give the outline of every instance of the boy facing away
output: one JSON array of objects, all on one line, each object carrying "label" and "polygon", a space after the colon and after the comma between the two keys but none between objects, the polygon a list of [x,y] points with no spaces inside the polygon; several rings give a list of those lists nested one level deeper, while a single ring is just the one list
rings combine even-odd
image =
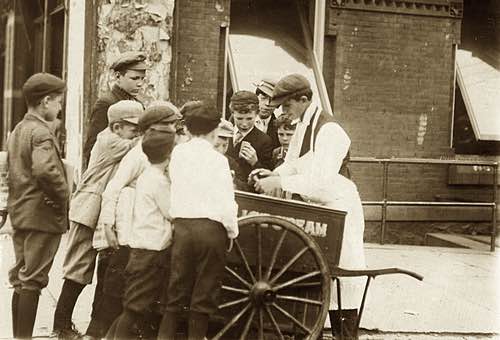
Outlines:
[{"label": "boy facing away", "polygon": [[173,219],[174,229],[174,237],[171,253],[171,261],[170,280],[167,292],[167,302],[159,333],[159,339],[175,339],[177,322],[181,312],[189,311],[188,324],[188,339],[198,340],[204,338],[207,331],[209,316],[217,310],[226,260],[226,250],[230,242],[238,236],[237,211],[231,175],[227,159],[214,148],[221,116],[214,107],[201,105],[185,111],[185,124],[192,137],[190,141],[176,146],[172,153],[169,169],[171,181],[171,206],[170,213]]},{"label": "boy facing away", "polygon": [[169,248],[172,241],[172,229],[169,212],[170,204],[170,182],[167,171],[170,155],[174,145],[175,132],[165,132],[158,134],[146,134],[142,141],[142,149],[148,159],[149,163],[137,180],[134,209],[134,221],[130,233],[130,255],[125,271],[126,285],[123,300],[124,309],[120,316],[116,319],[107,334],[106,339],[130,339],[136,337],[134,325],[142,323],[152,307],[160,298],[165,284],[168,280]]},{"label": "boy facing away", "polygon": [[8,212],[12,223],[13,233],[12,238],[16,262],[9,272],[9,281],[14,288],[12,299],[12,316],[13,338],[31,338],[36,317],[40,292],[48,283],[48,275],[61,240],[61,234],[67,230],[67,212],[69,193],[67,180],[55,137],[51,132],[50,123],[55,120],[61,108],[65,86],[62,79],[47,73],[38,73],[30,77],[22,87],[28,110],[22,121],[17,124],[8,140],[9,181]]},{"label": "boy facing away", "polygon": [[123,156],[135,145],[137,133],[137,122],[143,111],[142,105],[136,101],[124,100],[109,106],[108,113],[109,127],[99,133],[91,152],[89,164],[72,198],[69,214],[70,228],[68,239],[68,246],[63,266],[64,282],[55,312],[53,329],[60,339],[73,337],[78,334],[72,328],[72,315],[77,299],[84,287],[92,282],[97,254],[92,245],[92,239],[99,215],[101,203],[101,194]]}]

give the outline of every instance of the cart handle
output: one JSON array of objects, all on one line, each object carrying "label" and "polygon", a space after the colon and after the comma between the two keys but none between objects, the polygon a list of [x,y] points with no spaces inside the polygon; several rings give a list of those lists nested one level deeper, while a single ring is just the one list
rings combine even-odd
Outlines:
[{"label": "cart handle", "polygon": [[404,274],[412,277],[416,279],[421,281],[423,280],[423,276],[417,273],[403,269],[397,268],[372,269],[362,270],[352,270],[344,269],[339,267],[335,267],[332,271],[332,278],[343,277],[352,277],[367,276],[373,278],[377,276],[387,275],[392,274]]}]

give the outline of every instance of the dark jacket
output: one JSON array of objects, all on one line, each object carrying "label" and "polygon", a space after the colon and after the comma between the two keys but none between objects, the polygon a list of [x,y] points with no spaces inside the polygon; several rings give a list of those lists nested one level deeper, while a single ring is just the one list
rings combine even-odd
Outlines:
[{"label": "dark jacket", "polygon": [[255,127],[241,140],[249,142],[256,151],[258,159],[257,163],[253,167],[242,158],[239,157],[239,154],[241,146],[241,142],[235,145],[231,142],[229,144],[227,155],[235,159],[241,169],[240,176],[239,176],[241,180],[246,182],[249,174],[253,169],[262,168],[271,169],[272,150],[273,150],[271,138],[266,134],[259,130],[259,129]]},{"label": "dark jacket", "polygon": [[276,121],[277,119],[273,112],[270,120],[266,134],[271,138],[273,149],[274,149],[281,146],[281,145],[278,138],[278,129],[276,125]]},{"label": "dark jacket", "polygon": [[136,98],[126,92],[117,85],[115,83],[110,92],[105,93],[99,97],[94,105],[90,116],[85,140],[83,148],[83,154],[84,168],[86,168],[90,157],[90,153],[95,142],[98,134],[105,129],[108,125],[107,112],[109,107],[119,101],[124,100],[137,100]]},{"label": "dark jacket", "polygon": [[8,139],[9,185],[8,210],[13,228],[20,230],[33,230],[51,233],[64,233],[68,228],[68,220],[67,216],[69,193],[65,170],[58,148],[56,139],[52,133],[47,122],[32,114],[26,114],[24,118],[15,128]]}]

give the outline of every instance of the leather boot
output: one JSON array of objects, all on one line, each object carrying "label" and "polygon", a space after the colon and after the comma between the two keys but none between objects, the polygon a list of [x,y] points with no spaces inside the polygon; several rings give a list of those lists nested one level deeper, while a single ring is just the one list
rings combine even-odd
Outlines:
[{"label": "leather boot", "polygon": [[178,313],[174,312],[165,311],[162,320],[160,324],[158,335],[158,340],[175,340],[176,336],[177,329]]},{"label": "leather boot", "polygon": [[18,303],[16,332],[17,338],[22,339],[28,339],[32,338],[32,335],[37,312],[38,303],[39,299],[39,291],[25,290],[21,290],[19,294],[19,298]]},{"label": "leather boot", "polygon": [[201,313],[192,311],[191,310],[189,314],[188,325],[188,340],[203,340],[205,337],[207,332],[208,326],[209,315],[205,313]]},{"label": "leather boot", "polygon": [[17,338],[17,320],[18,308],[19,294],[15,291],[14,290],[12,297],[11,310],[12,308],[12,323],[13,337],[16,338]]},{"label": "leather boot", "polygon": [[357,325],[358,317],[357,309],[350,309],[346,310],[342,310],[342,320],[340,316],[340,311],[336,310],[329,310],[330,321],[332,329],[332,334],[336,340],[358,340],[358,329]]}]

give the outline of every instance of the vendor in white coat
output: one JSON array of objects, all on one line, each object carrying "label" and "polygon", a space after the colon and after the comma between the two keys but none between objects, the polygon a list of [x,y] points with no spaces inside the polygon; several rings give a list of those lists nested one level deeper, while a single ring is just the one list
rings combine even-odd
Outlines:
[{"label": "vendor in white coat", "polygon": [[[291,120],[296,122],[297,126],[295,133],[292,138],[284,163],[272,172],[264,170],[258,171],[260,179],[256,180],[255,187],[258,192],[272,194],[280,189],[299,195],[305,201],[326,206],[347,212],[345,223],[344,235],[339,266],[346,269],[365,269],[365,260],[363,244],[364,218],[360,197],[355,184],[348,178],[347,163],[349,156],[350,139],[341,126],[334,121],[333,117],[311,103],[312,93],[309,81],[300,74],[291,74],[281,79],[275,86],[271,105],[282,106],[283,114],[288,115]],[[342,279],[342,309],[351,309],[358,308],[360,303],[363,289],[363,281],[355,279]]]}]

